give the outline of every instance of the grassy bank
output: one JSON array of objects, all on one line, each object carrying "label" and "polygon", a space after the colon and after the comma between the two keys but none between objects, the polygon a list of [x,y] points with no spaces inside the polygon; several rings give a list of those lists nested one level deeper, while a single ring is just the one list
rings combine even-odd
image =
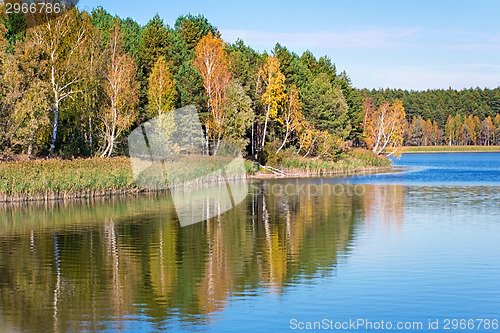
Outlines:
[{"label": "grassy bank", "polygon": [[[98,158],[88,159],[64,160],[59,159],[0,162],[0,202],[12,201],[17,202],[39,200],[47,200],[94,197],[139,192],[141,191],[136,184],[133,177],[130,160],[124,156],[119,158],[103,159]],[[354,150],[343,155],[335,162],[331,162],[304,158],[294,155],[281,160],[279,165],[272,166],[281,169],[286,175],[306,175],[346,174],[389,167],[391,162],[385,157],[376,156],[365,150]],[[259,172],[258,166],[253,162],[245,161],[246,172],[251,175]]]},{"label": "grassy bank", "polygon": [[378,156],[367,150],[363,149],[355,149],[343,154],[335,161],[328,161],[317,159],[305,158],[295,155],[287,155],[271,164],[272,167],[281,170],[285,176],[312,176],[350,174],[361,172],[370,172],[389,168],[392,164],[390,160],[384,156]]},{"label": "grassy bank", "polygon": [[134,181],[129,158],[118,158],[106,159],[94,158],[92,159],[60,160],[58,159],[26,161],[0,162],[0,201],[22,201],[50,199],[58,199],[84,197],[91,197],[138,191]]},{"label": "grassy bank", "polygon": [[500,152],[500,146],[408,146],[406,147],[402,147],[398,149],[399,152],[404,153],[431,153],[454,152]]}]

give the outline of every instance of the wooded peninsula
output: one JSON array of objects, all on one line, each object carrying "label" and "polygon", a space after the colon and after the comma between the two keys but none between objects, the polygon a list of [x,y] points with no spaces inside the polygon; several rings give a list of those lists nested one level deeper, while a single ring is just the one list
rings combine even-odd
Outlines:
[{"label": "wooded peninsula", "polygon": [[[481,89],[412,91],[388,89],[373,90],[355,89],[346,71],[338,71],[333,61],[327,56],[317,57],[307,50],[300,56],[278,43],[269,53],[256,51],[239,39],[233,43],[224,42],[219,30],[204,15],[182,15],[170,27],[157,14],[143,27],[130,18],[122,19],[99,7],[89,13],[75,8],[68,9],[64,14],[28,29],[24,14],[7,14],[0,9],[0,160],[25,162],[1,162],[0,173],[2,180],[0,194],[32,193],[28,183],[14,191],[17,171],[27,160],[54,157],[65,159],[92,158],[88,165],[100,164],[93,159],[127,156],[127,135],[140,124],[183,106],[195,105],[209,140],[231,142],[238,145],[248,160],[283,168],[316,168],[328,170],[389,165],[384,155],[396,153],[399,146],[480,145],[491,146],[500,144],[500,89]],[[129,172],[123,186],[133,187]],[[249,163],[248,169],[254,171],[255,165]],[[55,186],[53,192],[64,191]],[[48,185],[42,182],[40,188]]]}]

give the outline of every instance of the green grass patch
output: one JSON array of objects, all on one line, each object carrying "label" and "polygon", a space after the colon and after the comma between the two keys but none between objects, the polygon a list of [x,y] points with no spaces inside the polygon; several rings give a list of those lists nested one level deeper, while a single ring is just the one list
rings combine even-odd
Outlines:
[{"label": "green grass patch", "polygon": [[342,173],[359,171],[371,168],[381,168],[390,167],[392,163],[389,158],[382,156],[378,156],[367,150],[363,149],[354,149],[340,155],[339,155],[337,160],[333,161],[318,159],[306,158],[293,154],[286,154],[272,167],[283,169],[302,171],[309,173],[315,173],[319,174],[328,173]]}]

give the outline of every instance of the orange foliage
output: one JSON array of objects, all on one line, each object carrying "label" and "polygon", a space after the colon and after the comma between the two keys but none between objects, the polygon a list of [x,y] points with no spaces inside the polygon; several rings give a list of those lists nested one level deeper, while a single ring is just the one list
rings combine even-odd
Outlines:
[{"label": "orange foliage", "polygon": [[232,80],[228,66],[226,54],[223,47],[222,39],[214,38],[210,33],[202,38],[195,48],[196,57],[193,61],[194,66],[199,72],[203,79],[203,83],[208,99],[207,105],[210,115],[206,122],[207,134],[212,138],[217,140],[217,147],[222,135],[222,127],[224,120],[224,106],[227,99],[226,92]]}]

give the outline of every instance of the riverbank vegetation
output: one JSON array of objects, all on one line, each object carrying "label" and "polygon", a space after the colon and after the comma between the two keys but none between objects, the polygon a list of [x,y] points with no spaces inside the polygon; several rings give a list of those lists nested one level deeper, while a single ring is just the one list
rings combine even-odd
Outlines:
[{"label": "riverbank vegetation", "polygon": [[[132,170],[130,160],[125,157],[119,157],[105,158],[95,157],[84,159],[64,160],[59,158],[30,160],[25,159],[0,163],[0,202],[12,201],[17,202],[39,200],[69,199],[76,198],[88,198],[140,192],[144,190],[137,186]],[[327,161],[320,159],[305,158],[297,155],[291,156],[289,150],[280,154],[272,162],[274,166],[285,170],[278,176],[297,175],[344,174],[358,172],[371,172],[390,166],[390,161],[385,157],[377,156],[366,150],[360,149],[355,149],[334,161]],[[258,164],[249,160],[244,160],[246,173],[250,176],[260,173],[271,173],[267,170],[260,168]]]},{"label": "riverbank vegetation", "polygon": [[390,160],[384,156],[377,155],[367,149],[354,148],[337,156],[334,160],[329,160],[314,158],[305,158],[297,154],[295,149],[289,149],[284,152],[274,156],[268,160],[268,164],[277,170],[282,172],[284,176],[303,175],[324,175],[351,174],[361,172],[372,172],[389,168],[392,164]]},{"label": "riverbank vegetation", "polygon": [[16,201],[45,200],[84,197],[92,197],[124,193],[136,192],[140,189],[136,187],[131,168],[129,159],[124,157],[116,157],[109,159],[103,159],[99,158],[67,160],[55,159],[4,162],[0,163],[0,201]]},{"label": "riverbank vegetation", "polygon": [[[269,53],[256,51],[239,39],[233,43],[224,42],[218,28],[201,15],[181,15],[171,27],[156,14],[144,27],[130,18],[122,19],[100,7],[88,12],[72,8],[49,21],[27,29],[23,14],[0,14],[0,160],[11,160],[22,154],[35,162],[2,162],[0,195],[38,196],[55,197],[90,191],[101,193],[136,190],[126,158],[128,151],[126,140],[131,131],[144,122],[186,105],[195,105],[207,139],[217,148],[222,141],[236,144],[247,159],[247,172],[256,173],[259,163],[273,168],[315,170],[321,173],[387,166],[390,160],[375,155],[396,154],[400,145],[479,144],[490,145],[500,143],[500,97],[498,89],[465,91],[409,92],[387,90],[371,91],[354,89],[347,72],[340,72],[328,56],[318,58],[308,51],[299,56],[278,43]],[[46,157],[56,158],[52,161],[37,160]],[[101,162],[95,157],[114,159]],[[106,170],[99,174],[91,170]]]},{"label": "riverbank vegetation", "polygon": [[326,56],[318,58],[308,51],[299,56],[278,43],[270,53],[259,53],[239,40],[234,43],[225,42],[217,28],[201,15],[181,15],[171,27],[157,15],[142,27],[133,20],[116,17],[99,7],[89,13],[73,8],[48,22],[26,29],[23,14],[11,14],[0,17],[0,69],[0,126],[0,151],[3,156],[22,154],[36,157],[57,156],[65,158],[98,156],[107,157],[127,155],[126,136],[141,123],[181,107],[195,104],[208,140],[215,142],[215,148],[222,141],[237,143],[247,157],[265,164],[264,152],[275,146],[275,154],[292,147],[297,148],[299,156],[331,160],[351,147],[364,145],[362,100],[345,72],[338,72],[334,63]]},{"label": "riverbank vegetation", "polygon": [[[396,142],[383,124],[376,123],[381,109],[389,115],[395,108],[380,108],[365,116],[362,100],[345,72],[338,73],[334,63],[327,56],[318,58],[308,51],[299,56],[278,43],[270,53],[259,53],[239,40],[232,44],[224,42],[218,29],[202,16],[185,15],[178,18],[172,28],[157,15],[142,27],[133,20],[116,17],[99,7],[89,13],[72,8],[46,22],[27,28],[23,14],[3,14],[0,18],[0,159],[15,160],[22,155],[35,161],[3,162],[0,174],[1,184],[0,195],[7,197],[35,197],[51,198],[105,194],[120,191],[138,191],[125,157],[129,154],[126,140],[129,133],[144,122],[186,105],[195,105],[208,141],[213,142],[213,155],[222,141],[235,143],[247,158],[245,163],[248,173],[256,173],[264,165],[282,168],[337,172],[380,165],[381,158],[354,158],[353,148],[367,145],[379,154]],[[366,140],[364,121],[378,135],[390,136],[390,140],[382,143]],[[398,115],[404,117],[404,110],[398,109]],[[114,159],[101,162],[97,157]],[[397,118],[387,116],[393,123]],[[177,127],[174,131],[186,131]]]}]

